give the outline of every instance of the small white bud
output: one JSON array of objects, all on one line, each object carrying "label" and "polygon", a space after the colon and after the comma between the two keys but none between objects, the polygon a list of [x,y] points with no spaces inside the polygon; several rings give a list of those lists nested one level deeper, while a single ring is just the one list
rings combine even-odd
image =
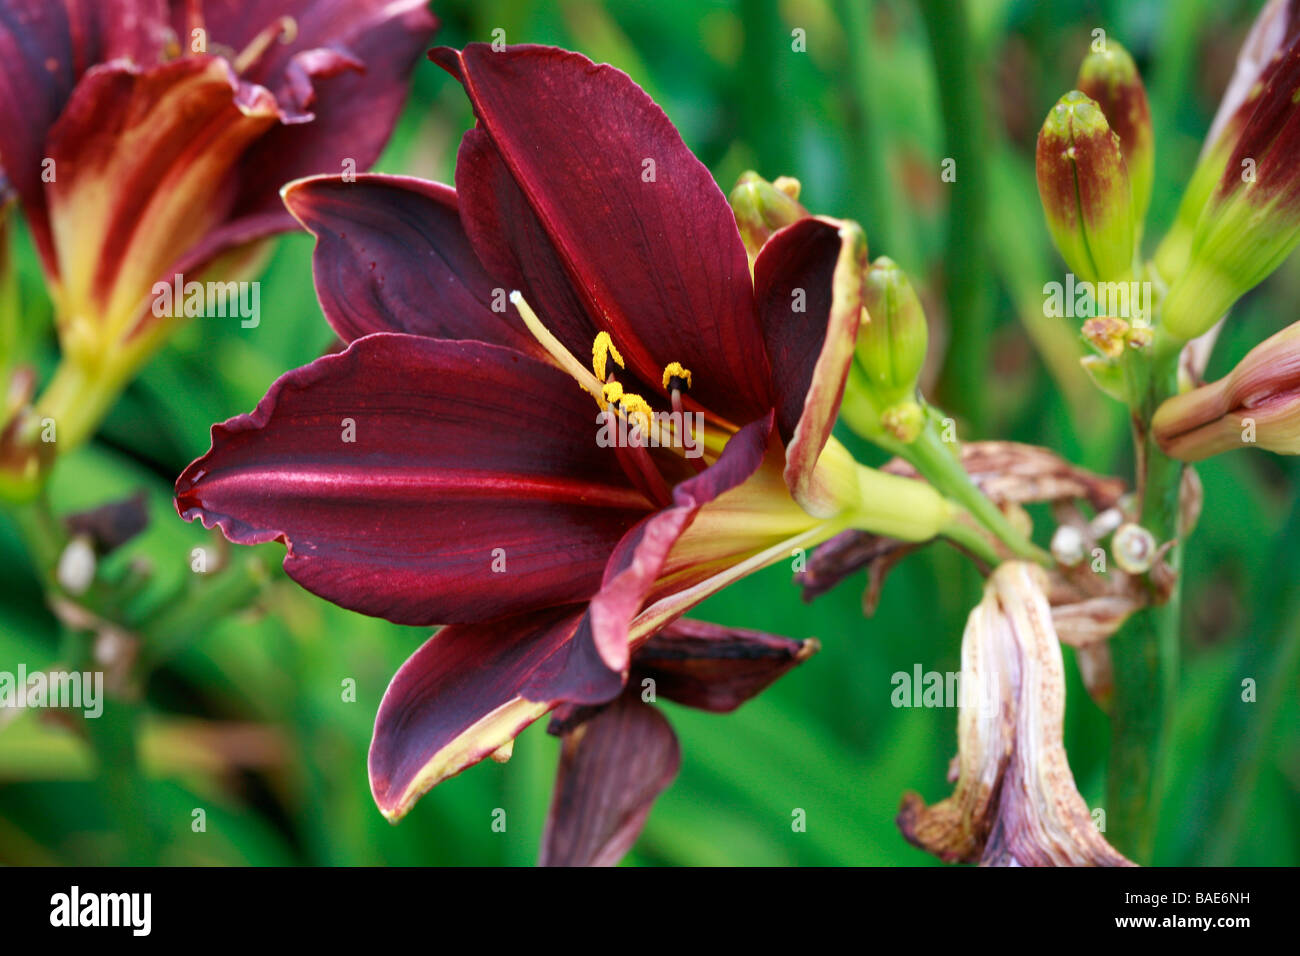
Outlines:
[{"label": "small white bud", "polygon": [[1083,561],[1086,551],[1086,542],[1080,529],[1072,525],[1066,524],[1058,527],[1054,533],[1049,547],[1053,556],[1062,566],[1072,567],[1077,565]]},{"label": "small white bud", "polygon": [[56,571],[56,579],[61,587],[71,595],[78,596],[85,593],[93,581],[96,569],[96,557],[90,541],[87,537],[79,535],[72,538],[60,556]]},{"label": "small white bud", "polygon": [[1142,574],[1150,569],[1154,561],[1157,549],[1157,543],[1151,532],[1137,524],[1126,523],[1116,530],[1111,547],[1115,562],[1124,571],[1130,574]]},{"label": "small white bud", "polygon": [[1100,540],[1116,530],[1124,521],[1124,514],[1119,508],[1111,508],[1101,512],[1093,518],[1089,525],[1089,535],[1095,540]]}]

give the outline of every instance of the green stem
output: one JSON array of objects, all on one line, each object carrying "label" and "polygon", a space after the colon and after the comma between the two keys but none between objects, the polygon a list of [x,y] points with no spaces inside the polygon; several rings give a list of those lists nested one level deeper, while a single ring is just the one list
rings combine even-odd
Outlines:
[{"label": "green stem", "polygon": [[48,591],[55,588],[55,574],[59,558],[67,541],[67,532],[53,513],[47,496],[42,489],[30,500],[12,504],[8,511],[30,556],[43,586]]},{"label": "green stem", "polygon": [[138,667],[141,674],[147,674],[167,660],[211,625],[213,620],[249,606],[261,592],[269,579],[269,573],[261,556],[255,550],[241,548],[231,556],[230,565],[208,576],[197,576],[194,585],[183,587],[165,604],[139,623],[137,629],[144,638]]},{"label": "green stem", "polygon": [[[1004,513],[976,485],[962,466],[951,444],[943,442],[933,418],[928,418],[925,427],[914,442],[905,444],[889,438],[878,439],[882,446],[910,463],[942,494],[965,507],[973,517],[1009,549],[1017,557],[1044,564],[1051,564],[1050,556],[1030,540],[1008,520]],[[999,563],[995,554],[992,563]]]},{"label": "green stem", "polygon": [[61,455],[65,455],[76,449],[92,436],[120,393],[123,384],[99,371],[94,373],[80,364],[65,358],[35,405],[38,414],[54,420],[57,446]]},{"label": "green stem", "polygon": [[[1163,772],[1171,730],[1178,671],[1181,597],[1178,582],[1165,603],[1143,608],[1132,616],[1110,641],[1114,678],[1114,695],[1111,714],[1111,750],[1107,793],[1111,843],[1138,863],[1152,862]],[[1151,437],[1147,424],[1159,403],[1177,391],[1177,352],[1154,359],[1148,374],[1139,377],[1145,389],[1134,410],[1134,439],[1138,450],[1141,523],[1161,543],[1176,541],[1163,558],[1176,574],[1181,567],[1182,543],[1179,539],[1178,517],[1183,464],[1165,456]]]},{"label": "green stem", "polygon": [[995,566],[1001,562],[1000,556],[987,537],[978,530],[960,521],[954,521],[942,530],[942,534],[991,566]]},{"label": "green stem", "polygon": [[85,720],[84,724],[87,738],[96,756],[98,771],[108,799],[107,804],[116,820],[118,831],[125,835],[126,857],[123,861],[126,865],[156,865],[158,861],[158,835],[150,805],[148,782],[141,767],[137,742],[143,710],[138,703],[112,697],[105,704],[103,712],[98,718]]},{"label": "green stem", "polygon": [[853,158],[850,188],[850,208],[861,209],[863,221],[871,226],[871,248],[887,250],[891,258],[916,275],[924,271],[911,218],[905,212],[900,190],[894,188],[895,178],[891,173],[885,124],[884,84],[880,75],[884,68],[874,47],[878,38],[872,27],[873,4],[868,0],[838,0],[835,8],[848,41],[847,54],[850,82],[847,87],[849,111],[848,131]]}]

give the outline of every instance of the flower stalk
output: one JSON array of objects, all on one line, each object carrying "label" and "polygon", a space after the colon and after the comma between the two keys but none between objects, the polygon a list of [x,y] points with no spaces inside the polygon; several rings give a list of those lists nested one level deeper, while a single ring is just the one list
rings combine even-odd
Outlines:
[{"label": "flower stalk", "polygon": [[[1111,826],[1110,839],[1118,849],[1140,863],[1151,863],[1177,683],[1181,599],[1178,577],[1165,603],[1153,604],[1134,613],[1109,643],[1114,672],[1114,693],[1111,714],[1111,751],[1107,790],[1107,809]],[[1181,566],[1182,544],[1178,521],[1183,465],[1165,455],[1153,438],[1148,423],[1161,401],[1177,392],[1177,353],[1154,357],[1141,382],[1143,388],[1133,408],[1134,440],[1137,451],[1141,525],[1154,535],[1157,543],[1174,542],[1162,560],[1176,575]]]}]

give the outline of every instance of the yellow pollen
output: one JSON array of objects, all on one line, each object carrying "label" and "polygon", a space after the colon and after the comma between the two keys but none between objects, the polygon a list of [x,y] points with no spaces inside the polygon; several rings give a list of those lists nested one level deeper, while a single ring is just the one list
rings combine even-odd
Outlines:
[{"label": "yellow pollen", "polygon": [[616,405],[623,399],[624,394],[622,385],[616,381],[605,383],[602,390],[602,409],[610,405]]},{"label": "yellow pollen", "polygon": [[613,343],[610,334],[606,331],[600,331],[595,339],[592,348],[592,366],[597,379],[603,382],[606,378],[607,358],[611,358],[621,368],[626,367],[623,358]]},{"label": "yellow pollen", "polygon": [[631,393],[623,393],[620,403],[622,410],[629,421],[638,420],[643,431],[649,432],[654,409],[641,396]]},{"label": "yellow pollen", "polygon": [[[587,370],[548,329],[518,290],[510,292],[509,299],[518,311],[529,331],[561,370],[571,375],[596,401],[602,411],[612,409],[630,422],[634,421],[647,433],[653,424],[654,409],[641,395],[625,392],[622,384],[615,380],[604,381],[608,361],[611,357],[620,368],[624,367],[624,361],[607,332],[599,333],[592,345],[592,371]],[[679,363],[673,363],[665,369],[665,388],[670,377],[682,379],[690,386],[691,373]]]},{"label": "yellow pollen", "polygon": [[670,381],[674,378],[684,380],[687,388],[691,388],[692,382],[691,371],[678,362],[673,362],[664,368],[662,379],[662,385],[666,390],[669,386]]}]

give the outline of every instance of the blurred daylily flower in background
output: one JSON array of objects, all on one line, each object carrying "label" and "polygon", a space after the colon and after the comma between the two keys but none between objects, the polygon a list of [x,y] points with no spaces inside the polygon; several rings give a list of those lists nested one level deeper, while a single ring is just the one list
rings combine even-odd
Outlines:
[{"label": "blurred daylily flower in background", "polygon": [[[385,144],[406,96],[408,73],[437,26],[424,0],[297,0],[288,3],[268,0],[0,0],[0,121],[5,129],[0,161],[19,196],[53,299],[63,361],[33,415],[56,420],[58,450],[69,451],[89,436],[117,394],[177,324],[151,307],[153,285],[159,281],[227,278],[250,265],[259,240],[294,225],[276,195],[283,183],[306,174],[367,169]],[[35,467],[34,450],[9,450],[7,460]]]},{"label": "blurred daylily flower in background", "polygon": [[[281,377],[255,411],[213,427],[213,447],[177,479],[177,510],[242,544],[285,541],[287,573],[308,590],[349,608],[406,624],[446,624],[398,671],[379,710],[370,757],[372,793],[385,816],[398,820],[430,786],[505,748],[526,725],[559,706],[607,704],[683,613],[725,585],[854,526],[913,541],[952,531],[963,512],[925,484],[862,467],[830,436],[857,334],[867,243],[856,224],[805,217],[769,237],[750,268],[735,217],[718,187],[658,107],[622,72],[557,48],[472,46],[430,54],[463,84],[479,122],[460,143],[455,187],[391,176],[309,177],[284,189],[285,205],[318,237],[313,268],[322,311],[348,348]],[[662,441],[597,441],[600,430],[635,435],[662,424]]]}]

